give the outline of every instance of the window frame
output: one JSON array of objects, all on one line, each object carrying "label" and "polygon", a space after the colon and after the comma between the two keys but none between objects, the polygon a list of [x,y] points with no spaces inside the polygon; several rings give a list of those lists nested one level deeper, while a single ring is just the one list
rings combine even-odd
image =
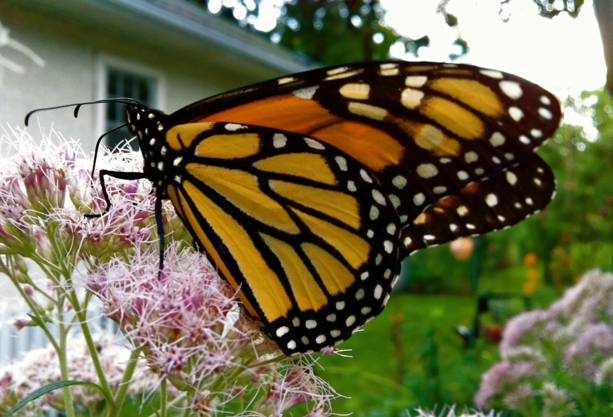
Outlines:
[{"label": "window frame", "polygon": [[[153,107],[162,110],[166,107],[166,78],[163,72],[151,66],[145,65],[138,62],[103,53],[97,55],[95,72],[96,85],[95,100],[100,100],[108,98],[108,85],[109,73],[111,69],[121,71],[148,78],[154,79],[156,84],[153,93]],[[96,105],[94,109],[95,126],[94,131],[96,139],[106,132],[106,114],[104,105]]]}]

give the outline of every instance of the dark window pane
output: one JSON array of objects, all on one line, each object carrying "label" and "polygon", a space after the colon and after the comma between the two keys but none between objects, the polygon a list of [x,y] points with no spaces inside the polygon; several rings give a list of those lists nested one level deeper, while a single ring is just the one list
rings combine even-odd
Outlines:
[{"label": "dark window pane", "polygon": [[111,70],[109,71],[108,84],[108,93],[110,97],[116,96],[117,94],[117,82],[118,82],[117,78],[117,74],[115,71]]},{"label": "dark window pane", "polygon": [[[155,97],[156,85],[156,80],[152,78],[142,76],[117,69],[109,69],[107,73],[107,98],[122,97],[126,97],[133,98],[146,105],[153,107],[157,104],[153,102]],[[123,104],[109,103],[106,108],[106,132],[121,124],[126,122],[125,106]],[[107,146],[114,148],[123,141],[129,140],[132,136],[125,127],[110,134],[105,137],[105,142]],[[131,141],[131,147],[138,151],[138,141]]]}]

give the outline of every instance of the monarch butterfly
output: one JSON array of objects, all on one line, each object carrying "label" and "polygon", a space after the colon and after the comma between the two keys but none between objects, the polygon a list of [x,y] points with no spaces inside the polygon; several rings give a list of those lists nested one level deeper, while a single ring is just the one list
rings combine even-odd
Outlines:
[{"label": "monarch butterfly", "polygon": [[128,128],[138,138],[145,161],[143,173],[99,172],[105,198],[111,205],[103,185],[105,175],[126,179],[146,178],[152,180],[157,198],[156,211],[159,221],[162,199],[170,198],[180,218],[226,280],[237,290],[248,313],[260,322],[287,355],[320,350],[340,343],[381,312],[400,273],[400,262],[415,251],[466,236],[507,228],[544,208],[555,195],[555,180],[549,166],[533,152],[554,134],[560,120],[560,105],[554,96],[537,85],[513,75],[469,65],[432,63],[367,62],[325,68],[279,78],[199,101],[168,115],[128,99],[102,100],[126,103]]}]

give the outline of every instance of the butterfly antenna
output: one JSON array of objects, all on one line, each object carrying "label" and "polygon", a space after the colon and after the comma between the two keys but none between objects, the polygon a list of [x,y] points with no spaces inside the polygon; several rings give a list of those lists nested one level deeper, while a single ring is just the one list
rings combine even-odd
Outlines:
[{"label": "butterfly antenna", "polygon": [[134,104],[141,105],[137,100],[130,98],[112,98],[110,99],[105,99],[87,102],[75,103],[57,106],[35,109],[27,113],[24,121],[26,126],[28,127],[29,119],[34,113],[42,111],[52,110],[70,107],[75,107],[74,114],[75,118],[77,117],[80,109],[83,105],[87,105],[109,103]]},{"label": "butterfly antenna", "polygon": [[93,181],[98,152],[100,143],[101,143],[102,139],[113,132],[114,132],[128,125],[128,123],[124,123],[124,124],[118,126],[106,132],[99,137],[96,143],[95,148],[93,160],[93,164],[91,174],[92,181]]}]

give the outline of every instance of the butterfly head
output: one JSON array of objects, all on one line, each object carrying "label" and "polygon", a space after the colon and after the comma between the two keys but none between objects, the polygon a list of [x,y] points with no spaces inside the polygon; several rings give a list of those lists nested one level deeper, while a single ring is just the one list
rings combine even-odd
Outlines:
[{"label": "butterfly head", "polygon": [[141,104],[128,104],[126,108],[127,114],[128,127],[129,131],[137,136],[142,148],[146,148],[148,146],[143,146],[144,142],[148,142],[151,138],[155,138],[163,133],[164,127],[162,121],[165,116],[163,112],[153,109]]},{"label": "butterfly head", "polygon": [[155,187],[164,183],[168,174],[165,168],[168,164],[171,157],[168,147],[165,144],[165,131],[164,121],[166,116],[163,112],[153,109],[141,104],[128,104],[126,109],[127,113],[128,128],[131,133],[137,136],[144,159],[144,170],[147,175],[153,182]]}]

